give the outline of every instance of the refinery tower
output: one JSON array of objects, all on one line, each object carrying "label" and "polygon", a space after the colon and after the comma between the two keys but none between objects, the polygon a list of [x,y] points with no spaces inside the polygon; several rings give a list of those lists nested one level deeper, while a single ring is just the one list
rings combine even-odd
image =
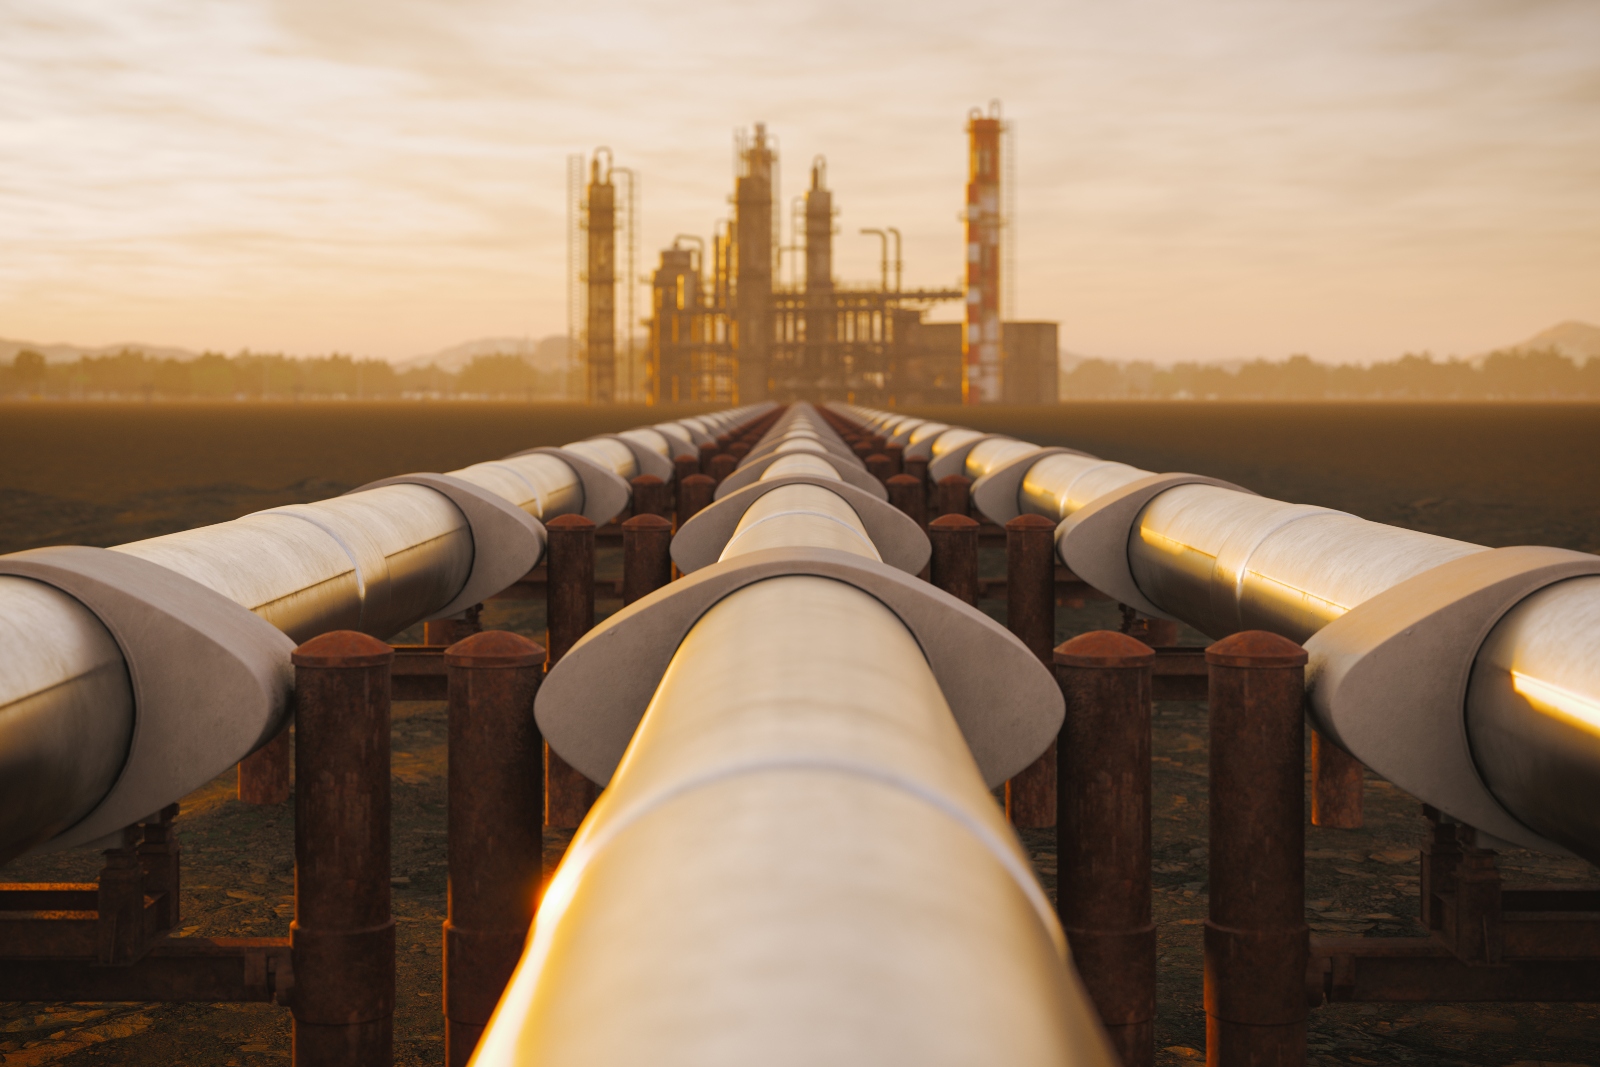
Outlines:
[{"label": "refinery tower", "polygon": [[[1057,400],[1057,324],[1002,320],[1009,288],[1007,243],[1015,229],[1007,187],[1009,127],[995,104],[969,114],[964,266],[962,288],[905,288],[900,231],[891,226],[860,228],[856,236],[878,239],[880,274],[872,283],[846,282],[833,273],[838,211],[823,157],[812,160],[804,193],[793,201],[785,244],[778,140],[762,123],[735,135],[733,217],[717,222],[709,241],[688,234],[675,237],[649,279],[648,318],[641,321],[625,310],[639,279],[617,263],[618,234],[631,261],[637,181],[598,150],[573,195],[572,290],[584,304],[572,317],[582,328],[577,347],[583,395],[592,402],[634,399],[656,402],[748,403],[765,400],[843,401],[884,406],[936,403],[1048,403]],[[959,301],[960,320],[928,321],[934,308]],[[634,352],[634,326],[649,332]],[[612,174],[627,177],[621,193],[613,185]]]}]

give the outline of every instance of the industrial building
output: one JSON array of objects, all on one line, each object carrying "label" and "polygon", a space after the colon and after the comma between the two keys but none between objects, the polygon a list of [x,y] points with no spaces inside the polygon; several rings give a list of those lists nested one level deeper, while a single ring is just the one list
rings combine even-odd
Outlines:
[{"label": "industrial building", "polygon": [[[617,300],[617,200],[609,151],[599,150],[587,167],[587,185],[573,184],[572,291],[583,305],[573,311],[583,395],[592,402],[632,399],[659,402],[843,401],[886,406],[945,403],[1039,403],[1057,400],[1057,325],[1049,322],[1001,322],[1008,209],[1003,167],[1008,128],[995,105],[968,115],[969,173],[964,216],[966,260],[962,289],[904,288],[900,232],[893,227],[862,229],[881,241],[881,270],[875,284],[845,283],[834,274],[835,205],[823,157],[812,160],[807,188],[790,220],[791,241],[784,244],[782,214],[776,209],[780,159],[777,142],[763,123],[735,135],[734,216],[718,223],[709,241],[681,234],[664,250],[650,279],[649,316],[643,323],[627,313],[620,334],[614,322],[619,305],[630,301],[636,279],[629,270],[621,273],[628,299]],[[939,302],[963,302],[964,322],[928,322],[927,315]],[[803,256],[804,268],[791,284],[782,284],[780,260],[786,252]],[[632,351],[633,325],[649,328],[642,353]],[[635,178],[629,174],[627,220],[634,219]],[[632,230],[622,236],[631,254]]]}]

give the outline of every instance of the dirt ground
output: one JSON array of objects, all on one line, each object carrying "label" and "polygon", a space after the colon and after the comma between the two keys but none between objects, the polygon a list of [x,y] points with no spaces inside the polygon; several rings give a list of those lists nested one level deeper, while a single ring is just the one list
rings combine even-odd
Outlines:
[{"label": "dirt ground", "polygon": [[[580,411],[519,405],[5,405],[0,415],[0,552],[51,543],[111,544],[222,519],[292,500],[318,499],[384,475],[419,469],[445,470],[524,448],[671,416],[657,411]],[[1337,507],[1374,519],[1488,544],[1542,543],[1600,551],[1600,406],[1087,404],[993,413],[986,425],[1045,443],[1068,444],[1155,470],[1191,470],[1221,476],[1273,496]],[[397,1063],[430,1065],[441,1061],[440,941],[445,902],[444,709],[442,704],[406,703],[394,707],[393,901],[398,923]],[[1155,912],[1160,931],[1158,1063],[1181,1064],[1204,1059],[1200,927],[1206,911],[1206,718],[1203,704],[1161,703],[1155,711]],[[0,1062],[6,1064],[281,1064],[289,1054],[288,1011],[267,1005],[0,1005]],[[1600,1011],[1593,1005],[1324,1006],[1311,1014],[1311,1063],[1531,1065],[1600,1064]],[[184,800],[178,822],[183,850],[183,934],[284,936],[292,913],[292,808],[240,805],[227,774]],[[1417,936],[1417,851],[1424,825],[1416,800],[1369,775],[1364,830],[1308,830],[1307,916],[1314,933]],[[100,866],[98,853],[64,853],[26,858],[0,871],[3,881],[88,881]],[[1508,879],[1554,882],[1597,881],[1588,864],[1514,851],[1500,857]],[[484,625],[543,637],[542,603],[501,601],[486,606]],[[1115,606],[1096,602],[1057,613],[1058,637],[1117,625]],[[1028,830],[1023,838],[1047,891],[1054,892],[1054,833]],[[558,862],[566,838],[549,834],[546,868]],[[986,549],[985,574],[1002,573],[1002,556]],[[613,577],[620,560],[606,551],[598,574]],[[1186,630],[1184,643],[1205,644],[1203,635]],[[1003,601],[984,607],[1003,619]]]}]

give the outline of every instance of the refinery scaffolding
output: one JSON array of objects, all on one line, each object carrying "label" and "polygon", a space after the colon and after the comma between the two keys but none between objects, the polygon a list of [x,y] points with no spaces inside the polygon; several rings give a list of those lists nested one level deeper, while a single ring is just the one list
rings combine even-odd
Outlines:
[{"label": "refinery scaffolding", "polygon": [[[793,205],[790,244],[783,242],[777,141],[762,123],[735,136],[734,218],[719,223],[710,244],[682,234],[664,251],[652,278],[647,380],[649,403],[827,400],[877,404],[1055,402],[1057,389],[1057,324],[1008,321],[1015,274],[1010,261],[1014,173],[1007,127],[993,103],[988,114],[974,111],[968,123],[967,262],[963,288],[905,288],[900,232],[893,227],[861,229],[881,242],[878,284],[843,284],[834,274],[835,205],[823,156],[813,159],[806,191]],[[937,304],[964,300],[964,321],[930,322],[926,316]],[[800,262],[785,277],[783,255],[794,254]]]},{"label": "refinery scaffolding", "polygon": [[[650,395],[647,367],[642,367],[636,342],[635,290],[637,285],[638,177],[633,170],[613,166],[610,148],[600,147],[587,162],[582,155],[568,156],[568,276],[569,396],[592,403],[636,401]],[[618,335],[619,302],[622,313],[622,333]]]}]

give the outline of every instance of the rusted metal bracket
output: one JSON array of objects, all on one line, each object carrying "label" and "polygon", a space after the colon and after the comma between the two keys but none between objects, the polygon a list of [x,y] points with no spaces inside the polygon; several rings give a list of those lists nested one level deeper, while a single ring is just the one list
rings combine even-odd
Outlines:
[{"label": "rusted metal bracket", "polygon": [[105,851],[106,864],[97,883],[22,883],[0,888],[0,1001],[133,1001],[284,1002],[292,985],[288,938],[202,938],[170,936],[179,921],[180,850],[172,825],[179,806],[173,803],[150,820],[125,828],[119,846]]},{"label": "rusted metal bracket", "polygon": [[1422,853],[1421,916],[1430,936],[1407,938],[1313,938],[1307,996],[1314,1007],[1321,1002],[1600,1002],[1600,884],[1506,886],[1501,881],[1493,850],[1479,846],[1475,830],[1424,806],[1431,832]]}]

